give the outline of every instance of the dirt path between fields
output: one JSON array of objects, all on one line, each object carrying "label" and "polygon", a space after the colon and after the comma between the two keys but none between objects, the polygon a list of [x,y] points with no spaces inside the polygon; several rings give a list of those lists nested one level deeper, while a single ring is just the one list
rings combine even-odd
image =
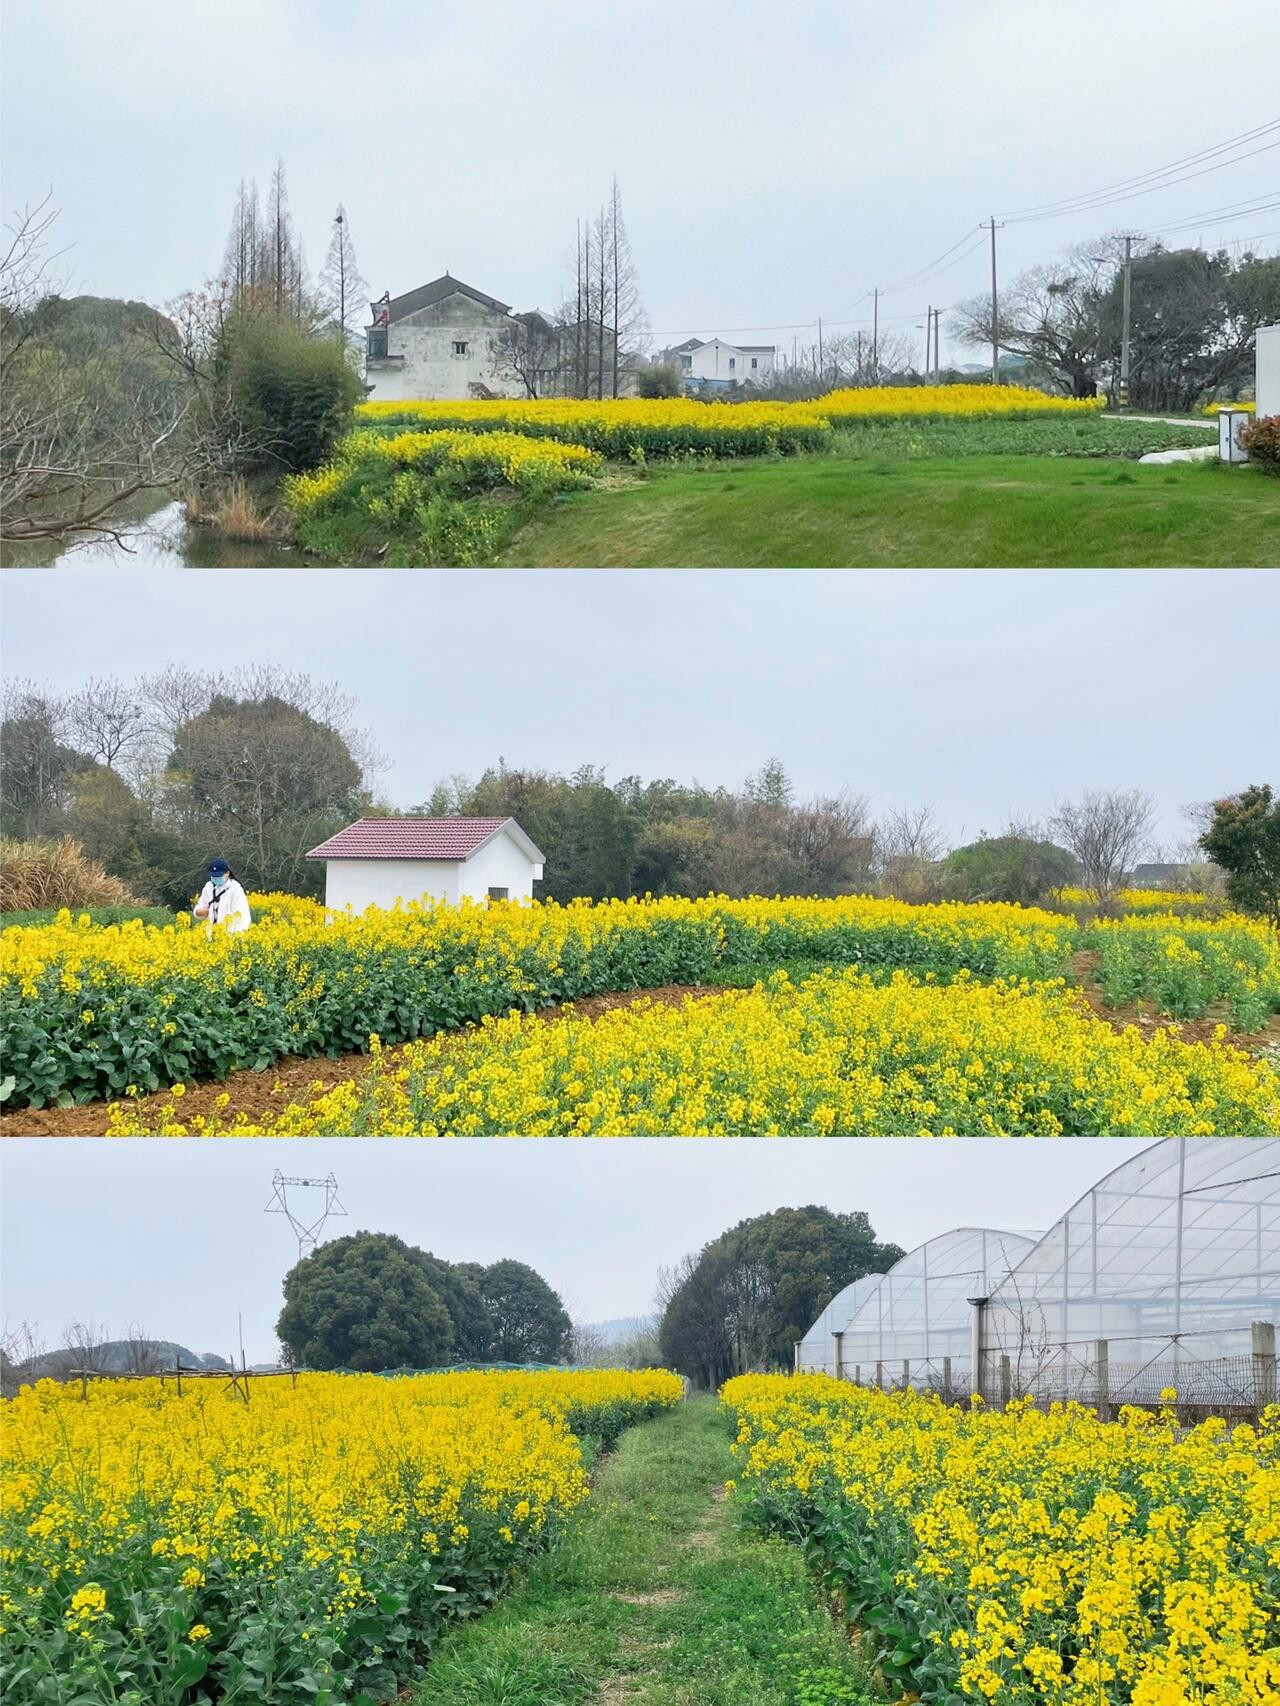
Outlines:
[{"label": "dirt path between fields", "polygon": [[[293,1101],[308,1099],[362,1074],[370,1059],[366,1052],[351,1052],[335,1058],[288,1056],[263,1071],[239,1070],[222,1079],[189,1084],[180,1104],[183,1122],[198,1116],[214,1117],[220,1096],[230,1095],[229,1109],[251,1115],[279,1111]],[[37,1136],[104,1136],[108,1128],[110,1103],[99,1101],[68,1108],[22,1109],[0,1116],[0,1137]],[[592,1019],[643,999],[662,1004],[676,1004],[688,997],[700,998],[725,993],[719,986],[668,986],[588,996],[571,1005],[574,1016]],[[155,1110],[170,1105],[170,1092],[164,1091],[140,1099],[142,1107]],[[569,1010],[566,1004],[541,1008],[535,1016],[548,1021],[562,1019]],[[385,1058],[393,1064],[400,1048],[387,1048]],[[468,1027],[450,1034],[463,1041],[472,1031]]]},{"label": "dirt path between fields", "polygon": [[1085,950],[1074,954],[1070,963],[1070,974],[1082,998],[1094,1015],[1117,1031],[1134,1026],[1146,1037],[1158,1029],[1170,1029],[1184,1042],[1213,1042],[1216,1029],[1223,1024],[1227,1027],[1226,1043],[1253,1055],[1270,1054],[1280,1050],[1280,1014],[1273,1014],[1261,1031],[1245,1035],[1232,1030],[1229,1014],[1224,1009],[1214,1008],[1202,1019],[1176,1021],[1162,1014],[1150,1003],[1141,1001],[1117,1008],[1107,1005],[1097,976],[1099,957],[1096,952]]},{"label": "dirt path between fields", "polygon": [[[180,1106],[183,1123],[199,1116],[209,1119],[217,1113],[219,1097],[229,1095],[228,1109],[251,1116],[278,1112],[294,1101],[306,1101],[359,1075],[368,1067],[368,1053],[354,1051],[335,1058],[289,1056],[264,1071],[238,1070],[222,1080],[189,1084]],[[1226,1014],[1213,1014],[1196,1021],[1171,1021],[1144,1002],[1117,1009],[1107,1006],[1097,977],[1098,955],[1081,950],[1070,961],[1070,973],[1080,997],[1095,1017],[1118,1031],[1133,1025],[1146,1037],[1161,1027],[1173,1030],[1183,1042],[1211,1042],[1218,1024],[1228,1024],[1227,1042],[1255,1056],[1264,1054],[1280,1062],[1280,1015],[1273,1015],[1261,1032],[1246,1036],[1231,1032]],[[105,1136],[109,1122],[109,1103],[95,1102],[71,1108],[24,1109],[0,1116],[0,1137],[39,1136]],[[590,1019],[644,1000],[675,1005],[688,997],[703,998],[728,992],[719,985],[671,985],[585,997],[571,1006],[575,1016]],[[556,1004],[539,1010],[535,1016],[549,1022],[564,1018],[569,1007]],[[169,1091],[142,1098],[143,1107],[156,1110],[170,1105]],[[450,1034],[459,1042],[471,1034],[469,1027]],[[393,1064],[400,1048],[388,1048],[385,1058]]]}]

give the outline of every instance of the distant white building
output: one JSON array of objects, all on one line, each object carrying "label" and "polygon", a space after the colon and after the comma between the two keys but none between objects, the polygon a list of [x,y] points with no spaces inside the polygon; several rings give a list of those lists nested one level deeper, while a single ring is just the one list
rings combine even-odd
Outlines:
[{"label": "distant white building", "polygon": [[531,900],[534,881],[543,876],[543,855],[513,818],[361,819],[305,855],[326,862],[325,906],[362,913],[368,906],[392,907],[398,901]]},{"label": "distant white building", "polygon": [[661,352],[658,361],[676,366],[681,370],[682,382],[687,388],[726,389],[733,385],[766,385],[772,381],[776,358],[776,346],[738,346],[716,337],[706,341],[695,338]]}]

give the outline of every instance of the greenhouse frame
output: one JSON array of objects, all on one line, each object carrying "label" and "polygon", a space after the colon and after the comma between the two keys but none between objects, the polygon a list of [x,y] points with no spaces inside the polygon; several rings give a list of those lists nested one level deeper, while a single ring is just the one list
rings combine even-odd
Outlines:
[{"label": "greenhouse frame", "polygon": [[1107,1412],[1124,1403],[1155,1404],[1171,1389],[1183,1406],[1254,1412],[1277,1399],[1275,1334],[1280,1315],[1280,1139],[1162,1139],[1101,1178],[1042,1237],[962,1227],[921,1244],[884,1275],[864,1277],[835,1298],[796,1347],[796,1370],[821,1370],[868,1385],[938,1390],[949,1400],[977,1391],[986,1401],[1079,1399]]}]

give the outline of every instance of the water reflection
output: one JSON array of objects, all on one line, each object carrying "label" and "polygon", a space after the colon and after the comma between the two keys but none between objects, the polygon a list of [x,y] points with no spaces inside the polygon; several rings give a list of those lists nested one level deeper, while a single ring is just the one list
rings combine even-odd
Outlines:
[{"label": "water reflection", "polygon": [[120,540],[102,535],[65,548],[53,543],[41,557],[24,552],[21,561],[32,566],[121,569],[143,565],[150,568],[215,567],[233,568],[313,566],[315,560],[281,542],[244,542],[187,522],[184,505],[173,501],[135,523],[122,528]]}]

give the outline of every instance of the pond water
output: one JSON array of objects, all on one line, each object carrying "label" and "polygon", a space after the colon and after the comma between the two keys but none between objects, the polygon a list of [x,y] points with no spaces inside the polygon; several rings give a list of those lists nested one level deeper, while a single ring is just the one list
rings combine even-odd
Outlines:
[{"label": "pond water", "polygon": [[182,503],[173,501],[135,520],[130,518],[121,530],[121,538],[93,537],[71,546],[62,542],[8,549],[5,560],[10,567],[130,568],[139,566],[177,568],[192,566],[205,568],[286,567],[310,566],[312,558],[279,542],[253,543],[232,539],[209,528],[188,524]]}]

